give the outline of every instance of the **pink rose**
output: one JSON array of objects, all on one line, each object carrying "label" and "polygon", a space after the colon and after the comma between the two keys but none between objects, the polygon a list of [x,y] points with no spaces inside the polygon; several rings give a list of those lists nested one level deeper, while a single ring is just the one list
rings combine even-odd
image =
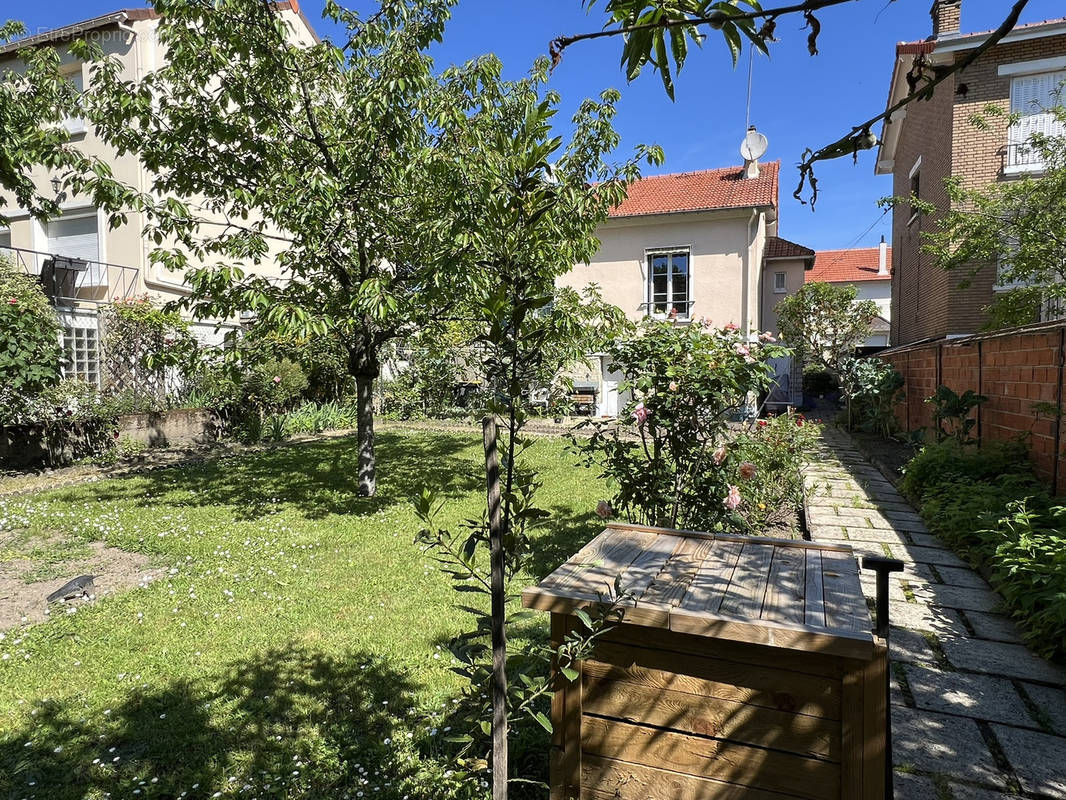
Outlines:
[{"label": "pink rose", "polygon": [[613,510],[608,502],[603,500],[600,500],[597,505],[595,512],[601,519],[607,519],[613,516],[614,514]]},{"label": "pink rose", "polygon": [[712,456],[715,465],[721,465],[725,459],[727,452],[724,443],[715,450]]},{"label": "pink rose", "polygon": [[732,332],[738,330],[739,326],[731,322],[724,326],[723,330],[727,332]]},{"label": "pink rose", "polygon": [[650,413],[645,407],[643,402],[637,404],[633,411],[635,422],[639,425],[643,425],[650,415]]},{"label": "pink rose", "polygon": [[775,342],[776,340],[774,336],[768,332],[763,332],[759,337],[761,341],[766,342]]},{"label": "pink rose", "polygon": [[678,385],[676,382],[672,381],[669,385],[669,390],[675,393],[678,389]]},{"label": "pink rose", "polygon": [[276,384],[280,384],[282,379],[277,375],[275,375],[272,380]]},{"label": "pink rose", "polygon": [[750,348],[743,344],[738,342],[736,343],[734,348],[737,354],[747,357],[750,357]]},{"label": "pink rose", "polygon": [[731,511],[735,510],[742,502],[742,498],[739,491],[738,487],[734,485],[730,485],[727,497],[723,501],[723,506]]},{"label": "pink rose", "polygon": [[757,469],[753,463],[749,462],[743,462],[739,468],[739,472],[742,478],[749,480],[755,476]]},{"label": "pink rose", "polygon": [[18,303],[18,299],[13,297],[8,299],[8,301],[7,301],[9,305],[17,305]]}]

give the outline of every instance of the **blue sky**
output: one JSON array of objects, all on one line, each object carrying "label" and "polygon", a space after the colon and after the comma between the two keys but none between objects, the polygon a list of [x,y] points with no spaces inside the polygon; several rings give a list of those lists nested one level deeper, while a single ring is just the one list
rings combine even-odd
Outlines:
[{"label": "blue sky", "polygon": [[[884,109],[896,41],[921,39],[930,34],[929,0],[861,0],[821,12],[820,56],[809,57],[800,19],[781,19],[771,57],[755,56],[750,120],[770,139],[766,159],[782,160],[781,235],[817,249],[872,245],[889,232],[889,220],[877,206],[877,199],[891,192],[890,178],[873,175],[873,153],[863,154],[855,166],[849,158],[819,166],[820,197],[816,213],[791,198],[797,175],[794,166],[806,147],[818,148]],[[675,102],[666,98],[659,76],[649,71],[629,85],[619,67],[620,41],[610,39],[572,46],[551,78],[551,85],[562,95],[564,112],[568,117],[582,100],[612,86],[623,92],[617,124],[625,149],[640,143],[659,143],[667,154],[661,172],[678,172],[740,163],[738,148],[744,133],[748,55],[734,71],[724,43],[712,36],[701,50],[694,51],[677,81]],[[604,18],[601,12],[586,13],[580,0],[460,0],[442,46],[433,51],[440,68],[492,51],[500,57],[510,78],[523,75],[555,36],[600,29]],[[122,8],[122,0],[44,0],[2,12],[17,15],[33,30],[57,27]],[[997,26],[1009,5],[1005,0],[963,0],[962,25],[965,31],[984,30]],[[1022,21],[1030,22],[1063,15],[1061,0],[1031,0]],[[343,34],[320,20],[322,0],[301,0],[302,7],[321,35],[339,38]],[[367,9],[366,0],[350,0],[350,8]],[[144,5],[138,0],[127,0],[126,7]]]}]

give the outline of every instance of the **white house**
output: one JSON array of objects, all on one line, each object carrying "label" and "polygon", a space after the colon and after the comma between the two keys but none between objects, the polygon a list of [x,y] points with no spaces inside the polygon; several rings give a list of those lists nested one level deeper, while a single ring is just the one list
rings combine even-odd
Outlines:
[{"label": "white house", "polygon": [[851,249],[825,250],[816,252],[813,268],[805,274],[806,282],[819,282],[854,285],[857,289],[857,300],[871,300],[877,304],[880,313],[873,321],[873,331],[863,345],[869,347],[884,347],[890,345],[891,315],[891,278],[892,248],[882,241],[879,247]]}]

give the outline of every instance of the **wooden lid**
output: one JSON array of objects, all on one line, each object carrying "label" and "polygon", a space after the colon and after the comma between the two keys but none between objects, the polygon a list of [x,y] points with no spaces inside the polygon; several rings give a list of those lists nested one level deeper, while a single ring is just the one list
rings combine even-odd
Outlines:
[{"label": "wooden lid", "polygon": [[626,623],[697,635],[783,648],[822,652],[857,658],[872,658],[874,641],[871,619],[858,578],[858,568],[851,546],[779,539],[714,534],[613,523],[537,586],[526,589],[521,597],[524,607],[560,613],[610,604],[616,595],[616,584],[629,598],[620,603]]}]

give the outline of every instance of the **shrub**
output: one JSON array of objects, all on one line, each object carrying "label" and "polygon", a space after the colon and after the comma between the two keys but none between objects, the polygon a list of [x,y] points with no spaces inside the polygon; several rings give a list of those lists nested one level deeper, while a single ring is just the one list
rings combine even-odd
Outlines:
[{"label": "shrub", "polygon": [[36,279],[17,270],[0,255],[0,386],[19,399],[8,398],[8,402],[0,404],[11,406],[59,381],[64,357],[59,342],[60,322]]},{"label": "shrub", "polygon": [[[700,325],[679,326],[669,322],[647,321],[636,338],[617,343],[611,347],[612,369],[624,373],[619,392],[632,391],[633,399],[625,406],[620,421],[626,425],[589,421],[592,432],[588,439],[572,438],[572,446],[589,465],[598,465],[614,492],[612,507],[632,522],[705,530],[745,528],[747,524],[738,507],[751,501],[735,477],[741,461],[727,444],[728,421],[742,415],[751,398],[769,386],[774,375],[768,359],[785,354],[786,349],[769,343],[771,336],[753,344],[734,326],[716,330]],[[759,481],[775,479],[764,473]]]},{"label": "shrub", "polygon": [[1026,448],[1021,442],[989,442],[979,449],[952,441],[926,445],[906,467],[901,489],[911,499],[921,503],[927,491],[953,482],[972,483],[993,482],[1006,475],[1028,475],[1035,485]]},{"label": "shrub", "polygon": [[903,485],[906,494],[920,502],[921,512],[930,529],[972,563],[984,569],[994,587],[1003,595],[1008,610],[1018,619],[1033,648],[1049,657],[1066,655],[1066,509],[1056,503],[1032,473],[1024,446],[1018,442],[987,443],[980,449],[951,439],[924,447],[907,468]]},{"label": "shrub", "polygon": [[847,424],[850,429],[856,428],[888,438],[895,432],[897,425],[893,410],[895,405],[902,397],[904,379],[901,374],[885,362],[875,358],[849,359],[843,362],[840,370],[841,382],[848,400]]},{"label": "shrub", "polygon": [[940,385],[934,394],[924,401],[934,406],[934,415],[937,442],[951,438],[963,444],[974,441],[969,434],[977,422],[970,413],[989,398],[968,389],[960,395],[946,386]]},{"label": "shrub", "polygon": [[813,397],[831,394],[839,391],[840,387],[837,376],[825,369],[817,366],[808,366],[803,372],[803,391],[805,396]]}]

